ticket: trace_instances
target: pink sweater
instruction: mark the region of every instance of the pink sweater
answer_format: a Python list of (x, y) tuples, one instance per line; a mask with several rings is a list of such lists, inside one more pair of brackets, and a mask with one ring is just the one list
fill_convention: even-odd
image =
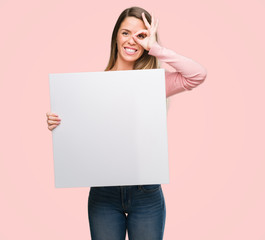
[(156, 57), (160, 60), (168, 64), (173, 67), (176, 71), (173, 72), (165, 71), (166, 87), (166, 97), (169, 97), (177, 93), (187, 90), (191, 90), (200, 84), (204, 81), (207, 75), (207, 70), (202, 66), (198, 63), (188, 58), (178, 54), (171, 50), (165, 48), (161, 46), (156, 42), (149, 51), (148, 54)]

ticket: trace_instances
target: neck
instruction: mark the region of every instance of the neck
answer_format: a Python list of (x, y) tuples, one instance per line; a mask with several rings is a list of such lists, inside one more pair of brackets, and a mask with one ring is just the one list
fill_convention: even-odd
[(112, 71), (116, 71), (129, 70), (133, 70), (134, 62), (129, 62), (119, 61), (119, 58), (118, 58), (115, 64), (111, 70)]

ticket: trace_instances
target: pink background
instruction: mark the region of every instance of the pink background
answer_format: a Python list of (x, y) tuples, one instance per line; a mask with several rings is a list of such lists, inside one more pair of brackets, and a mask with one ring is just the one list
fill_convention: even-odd
[(265, 132), (264, 96), (265, 83), (263, 75), (264, 71), (265, 38), (264, 33), (264, 2), (259, 0), (245, 1), (212, 1), (208, 0), (168, 1), (95, 1), (91, 2), (83, 0), (67, 1), (42, 1), (38, 0), (12, 1), (1, 0), (0, 5), (0, 27), (1, 31), (0, 58), (0, 107), (1, 111), (0, 178), (1, 197), (0, 212), (0, 239), (6, 240), (13, 239), (65, 239), (90, 239), (87, 215), (87, 200), (89, 188), (55, 189), (54, 182), (52, 147), (52, 134), (47, 128), (45, 113), (50, 110), (48, 73), (103, 71), (109, 58), (111, 33), (118, 16), (125, 8), (136, 5), (143, 7), (154, 13), (160, 22), (158, 31), (162, 45), (197, 61), (207, 68), (208, 74), (206, 81), (196, 89), (172, 96), (168, 116), (169, 155), (170, 167), (170, 185), (163, 185), (167, 209), (167, 215), (164, 239), (199, 240), (265, 240), (265, 234), (265, 162), (264, 140)]

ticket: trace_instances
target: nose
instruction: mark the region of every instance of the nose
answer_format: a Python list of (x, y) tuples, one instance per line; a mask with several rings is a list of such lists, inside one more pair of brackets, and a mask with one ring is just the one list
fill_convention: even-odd
[(131, 45), (136, 44), (136, 43), (132, 36), (131, 36), (129, 40), (128, 41)]

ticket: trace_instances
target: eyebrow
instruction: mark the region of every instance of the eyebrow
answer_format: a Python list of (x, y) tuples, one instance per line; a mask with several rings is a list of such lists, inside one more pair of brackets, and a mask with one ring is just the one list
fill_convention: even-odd
[(132, 32), (130, 30), (126, 29), (121, 29), (121, 31), (124, 30), (130, 32)]

